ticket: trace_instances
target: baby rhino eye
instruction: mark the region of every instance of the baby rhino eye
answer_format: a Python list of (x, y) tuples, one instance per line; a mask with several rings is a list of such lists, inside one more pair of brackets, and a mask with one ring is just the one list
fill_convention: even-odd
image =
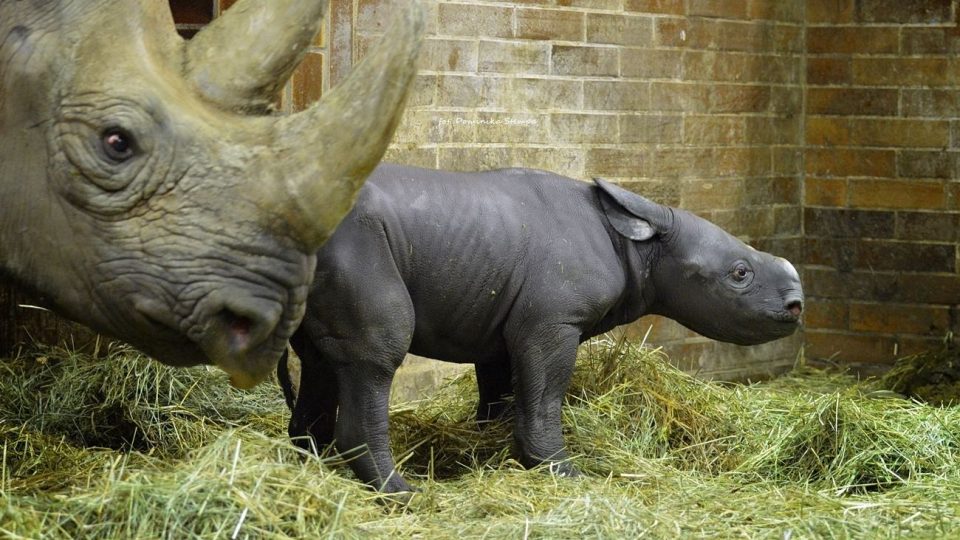
[(738, 282), (744, 281), (749, 275), (749, 271), (744, 264), (738, 264), (735, 268), (732, 274), (734, 280)]
[(134, 142), (132, 136), (124, 130), (117, 128), (111, 128), (104, 132), (102, 136), (103, 149), (107, 157), (119, 163), (127, 160), (133, 156), (134, 150)]

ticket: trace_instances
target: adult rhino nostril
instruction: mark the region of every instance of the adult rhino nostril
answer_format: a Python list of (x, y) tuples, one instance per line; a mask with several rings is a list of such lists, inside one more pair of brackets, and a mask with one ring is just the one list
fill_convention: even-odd
[(803, 310), (802, 302), (798, 300), (794, 300), (786, 304), (785, 309), (793, 315), (793, 316), (798, 317), (800, 316)]
[(217, 317), (220, 321), (223, 328), (227, 333), (230, 347), (232, 351), (241, 351), (250, 347), (250, 337), (257, 323), (249, 317), (239, 315), (228, 309), (223, 309), (218, 313)]

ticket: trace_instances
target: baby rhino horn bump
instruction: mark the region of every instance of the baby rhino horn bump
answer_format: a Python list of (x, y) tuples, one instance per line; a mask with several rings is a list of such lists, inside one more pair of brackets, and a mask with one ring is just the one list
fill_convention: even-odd
[(327, 0), (239, 0), (236, 4), (200, 32), (187, 44), (186, 57), (187, 76), (204, 97), (226, 109), (248, 112), (266, 111), (303, 57), (309, 45), (318, 32), (327, 6)]
[(345, 81), (329, 92), (309, 110), (277, 119), (275, 127), (278, 163), (269, 163), (270, 173), (277, 176), (276, 182), (258, 184), (283, 212), (287, 222), (293, 225), (295, 234), (309, 249), (317, 249), (349, 211), (362, 184), (381, 159), (401, 118), (407, 93), (416, 72), (416, 61), (422, 39), (425, 18), (418, 1), (404, 1), (405, 8), (394, 18), (386, 35), (353, 70)]

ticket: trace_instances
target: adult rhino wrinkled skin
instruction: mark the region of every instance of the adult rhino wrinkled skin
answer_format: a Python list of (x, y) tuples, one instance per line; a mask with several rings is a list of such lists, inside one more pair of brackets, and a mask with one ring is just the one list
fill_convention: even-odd
[(361, 192), (356, 205), (318, 255), (318, 268), (303, 322), (290, 341), (300, 360), (299, 388), (295, 390), (284, 357), (277, 372), (293, 411), (288, 432), (303, 443), (309, 434), (319, 446), (330, 444), (352, 457), (350, 463), (359, 478), (385, 493), (411, 490), (395, 470), (388, 439), (388, 398), (393, 374), (408, 352), (440, 360), (475, 364), (479, 390), (478, 420), (482, 422), (505, 414), (504, 397), (514, 394), (516, 452), (525, 466), (547, 462), (559, 474), (576, 475), (564, 449), (561, 426), (561, 406), (580, 342), (649, 313), (670, 317), (707, 337), (746, 346), (789, 336), (797, 329), (804, 299), (799, 276), (789, 261), (754, 249), (708, 221), (683, 210), (663, 206), (599, 179), (589, 184), (542, 171), (513, 169), (476, 173), (455, 173), (384, 164), (376, 169)]
[(401, 116), (424, 26), (420, 7), (409, 1), (381, 41), (349, 77), (308, 111), (282, 118), (264, 114), (319, 29), (327, 2), (320, 0), (241, 0), (189, 42), (177, 36), (167, 0), (0, 1), (0, 270), (50, 299), (54, 310), (104, 333), (127, 341), (164, 363), (183, 366), (212, 362), (228, 372), (234, 385), (250, 386), (269, 375), (301, 317), (317, 250), (349, 210), (364, 179), (380, 159)]

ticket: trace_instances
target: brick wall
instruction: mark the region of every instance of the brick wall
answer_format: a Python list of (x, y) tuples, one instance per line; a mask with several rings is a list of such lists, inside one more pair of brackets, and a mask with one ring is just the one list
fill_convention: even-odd
[[(429, 31), (416, 88), (387, 160), (450, 170), (475, 170), (514, 166), (542, 168), (584, 180), (600, 175), (661, 202), (693, 210), (763, 248), (796, 260), (800, 259), (802, 150), (803, 2), (799, 0), (711, 0), (451, 1), (429, 1)], [(771, 373), (793, 363), (800, 344), (799, 337), (756, 348), (733, 347), (701, 338), (674, 323), (651, 317), (629, 329), (640, 336), (652, 323), (654, 343), (667, 345), (683, 367), (725, 377)], [(390, 0), (332, 0), (330, 49), (337, 55), (330, 67), (332, 83), (382, 33), (390, 13)]]
[(807, 7), (806, 172), (804, 196), (806, 267), (803, 278), (810, 300), (806, 317), (807, 355), (814, 357), (835, 357), (844, 362), (876, 364), (935, 345), (948, 333), (960, 330), (957, 308), (960, 298), (957, 256), (960, 233), (960, 184), (957, 161), (960, 149), (960, 62), (956, 57), (960, 44), (955, 0), (810, 0)]

